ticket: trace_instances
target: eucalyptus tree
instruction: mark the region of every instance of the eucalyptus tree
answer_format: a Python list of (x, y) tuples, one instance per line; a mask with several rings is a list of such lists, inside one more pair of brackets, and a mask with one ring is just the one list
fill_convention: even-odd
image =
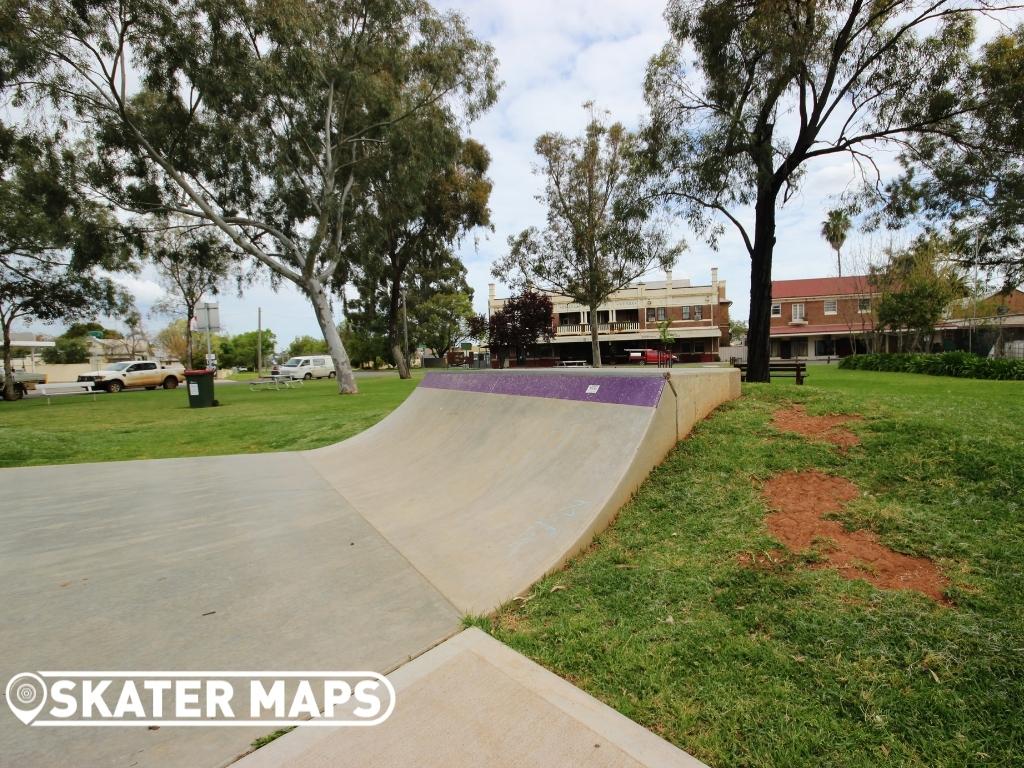
[(988, 40), (975, 66), (978, 109), (962, 117), (962, 133), (971, 136), (971, 142), (954, 142), (941, 135), (924, 135), (910, 142), (900, 157), (905, 172), (886, 189), (880, 200), (886, 223), (898, 225), (922, 217), (928, 226), (945, 232), (947, 239), (957, 247), (950, 256), (963, 267), (988, 270), (1000, 276), (1004, 291), (1024, 284), (1024, 112), (1021, 108), (1021, 95), (1024, 91), (1024, 25)]
[(446, 108), (469, 118), (494, 98), (496, 62), (491, 47), (473, 38), (459, 15), (437, 13), (425, 0), (297, 0), (283, 4), (246, 0), (183, 0), (169, 4), (144, 0), (26, 0), (14, 7), (31, 48), (45, 52), (46, 71), (23, 84), (67, 106), (97, 144), (92, 180), (96, 189), (128, 210), (163, 215), (174, 214), (217, 229), (241, 253), (269, 271), (273, 282), (292, 281), (309, 299), (334, 361), (342, 394), (358, 391), (334, 318), (328, 284), (347, 256), (346, 222), (367, 188), (366, 168), (396, 125), (425, 108)]
[(416, 312), (419, 339), (441, 359), (447, 359), (448, 352), (472, 337), (470, 320), (475, 317), (472, 306), (472, 298), (469, 293), (456, 292), (452, 293), (437, 293), (418, 306)]
[(771, 280), (778, 210), (797, 190), (808, 165), (821, 158), (845, 156), (876, 185), (882, 181), (872, 153), (881, 145), (901, 146), (912, 136), (941, 135), (963, 143), (960, 118), (977, 107), (971, 58), (976, 15), (1011, 7), (1011, 3), (977, 0), (670, 0), (665, 14), (673, 38), (649, 63), (644, 90), (653, 115), (647, 131), (654, 169), (661, 177), (654, 191), (715, 246), (727, 225), (735, 228), (751, 260), (748, 381), (768, 381)]
[(842, 209), (834, 209), (829, 211), (826, 218), (822, 223), (821, 235), (836, 253), (837, 263), (837, 276), (842, 277), (842, 263), (841, 250), (846, 241), (848, 233), (852, 225), (852, 221), (848, 212)]
[[(432, 292), (458, 292), (462, 286), (445, 283), (464, 281), (464, 269), (452, 250), (472, 230), (491, 227), (489, 201), (492, 184), (487, 174), (491, 158), (483, 144), (463, 137), (456, 117), (445, 109), (428, 108), (409, 118), (391, 132), (383, 151), (374, 158), (365, 187), (366, 203), (355, 216), (350, 230), (352, 259), (342, 266), (341, 282), (351, 280), (361, 297), (356, 306), (379, 303), (379, 312), (386, 325), (389, 350), (402, 378), (410, 377), (403, 329), (417, 301), (426, 301)], [(410, 288), (419, 287), (417, 295), (410, 297)]]
[(509, 252), (493, 266), (493, 275), (521, 289), (535, 288), (562, 295), (589, 309), (593, 366), (601, 367), (597, 317), (598, 308), (613, 294), (657, 266), (669, 270), (684, 247), (670, 242), (669, 236), (651, 216), (650, 207), (634, 172), (639, 140), (619, 123), (604, 124), (590, 103), (591, 118), (582, 136), (569, 138), (557, 133), (547, 133), (536, 139), (535, 150), (542, 160), (535, 171), (544, 177), (544, 191), (537, 198), (547, 209), (547, 224), (542, 231), (533, 226), (509, 238)]
[(184, 318), (185, 361), (189, 367), (194, 367), (194, 355), (192, 321), (196, 316), (196, 309), (204, 295), (217, 293), (228, 275), (234, 255), (232, 250), (215, 231), (205, 228), (198, 230), (185, 225), (160, 229), (149, 240), (148, 254), (156, 268), (160, 282), (169, 295), (155, 306), (155, 312)]
[(27, 135), (0, 124), (0, 311), (4, 376), (3, 399), (15, 399), (11, 352), (13, 323), (73, 321), (119, 312), (128, 306), (128, 299), (110, 279), (96, 270), (130, 268), (134, 251), (132, 239), (105, 207), (76, 193), (79, 168), (74, 154), (54, 139), (39, 133)]

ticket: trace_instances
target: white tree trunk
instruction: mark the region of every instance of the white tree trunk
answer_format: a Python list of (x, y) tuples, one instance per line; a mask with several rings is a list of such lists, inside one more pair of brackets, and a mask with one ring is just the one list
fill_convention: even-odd
[(311, 279), (302, 286), (312, 302), (317, 320), (320, 326), (334, 364), (340, 394), (358, 394), (358, 387), (352, 369), (351, 363), (335, 324), (330, 300), (322, 284), (317, 279)]

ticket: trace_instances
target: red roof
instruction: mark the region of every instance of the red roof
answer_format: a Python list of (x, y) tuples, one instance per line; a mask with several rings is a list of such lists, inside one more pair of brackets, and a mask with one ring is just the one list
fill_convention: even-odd
[(773, 326), (770, 330), (770, 337), (779, 337), (814, 334), (849, 335), (851, 333), (857, 334), (873, 330), (870, 324), (861, 327), (860, 322), (852, 325), (844, 324), (829, 324)]
[(870, 292), (869, 278), (866, 274), (857, 276), (814, 278), (772, 281), (772, 299), (778, 299), (835, 296), (854, 294), (862, 294)]

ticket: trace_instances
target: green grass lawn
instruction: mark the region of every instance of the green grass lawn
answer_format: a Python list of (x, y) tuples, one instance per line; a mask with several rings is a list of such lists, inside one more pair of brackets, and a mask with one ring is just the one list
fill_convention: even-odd
[(250, 391), (246, 383), (217, 385), (216, 395), (221, 407), (190, 410), (184, 386), (175, 390), (129, 391), (116, 394), (53, 397), (49, 406), (43, 397), (0, 403), (0, 466), (14, 466), (275, 451), (314, 448), (342, 440), (370, 426), (386, 416), (410, 394), (420, 376), (405, 382), (395, 376), (359, 377), (360, 396), (340, 397), (335, 381), (313, 381), (291, 390)]
[[(724, 407), (680, 444), (588, 552), (491, 617), (472, 622), (713, 766), (911, 766), (1022, 765), (1024, 745), (1024, 384), (856, 371), (813, 366), (808, 384), (746, 385), (742, 400)], [(804, 557), (782, 558), (776, 567), (751, 569), (740, 558), (778, 547), (766, 530), (758, 484), (779, 472), (813, 468), (850, 479), (864, 491), (841, 515), (849, 527), (869, 527), (897, 551), (932, 557), (951, 581), (949, 608), (914, 593), (878, 590), (864, 582), (845, 580), (831, 570), (809, 570)], [(865, 419), (851, 424), (863, 443), (846, 453), (770, 427), (775, 408), (801, 402), (810, 413), (858, 413)]]

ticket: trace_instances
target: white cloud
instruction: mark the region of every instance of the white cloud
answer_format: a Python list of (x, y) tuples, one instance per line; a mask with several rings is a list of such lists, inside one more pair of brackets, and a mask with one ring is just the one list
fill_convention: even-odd
[(156, 280), (149, 277), (144, 273), (138, 275), (126, 273), (103, 273), (135, 298), (136, 302), (140, 309), (147, 310), (151, 305), (164, 297), (166, 293)]

